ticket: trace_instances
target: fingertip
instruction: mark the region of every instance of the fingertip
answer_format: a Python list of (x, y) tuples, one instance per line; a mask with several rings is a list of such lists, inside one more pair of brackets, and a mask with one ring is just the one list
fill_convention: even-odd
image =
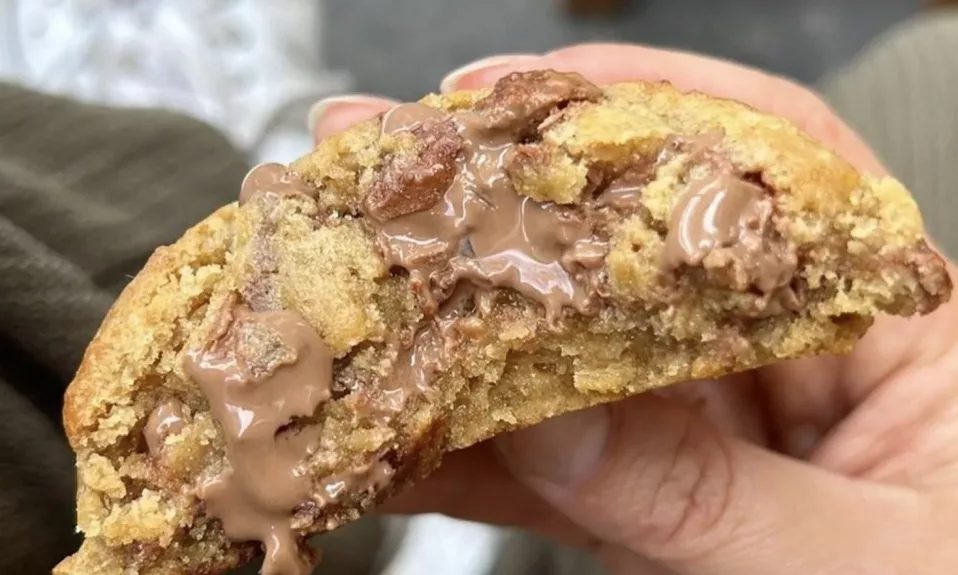
[(397, 104), (395, 101), (374, 96), (359, 94), (349, 94), (323, 99), (312, 106), (307, 118), (307, 127), (314, 134), (314, 138), (317, 142), (323, 139), (388, 110)]
[(611, 420), (609, 406), (601, 405), (590, 408), (572, 412), (548, 419), (536, 425), (497, 437), (494, 442), (503, 463), (524, 482), (533, 486), (546, 484), (569, 488), (593, 475), (605, 454), (610, 430)]

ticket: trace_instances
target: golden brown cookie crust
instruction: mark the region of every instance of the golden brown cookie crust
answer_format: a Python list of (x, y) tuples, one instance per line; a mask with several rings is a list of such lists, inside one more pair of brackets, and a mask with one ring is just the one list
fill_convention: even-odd
[[(920, 215), (908, 192), (893, 179), (864, 175), (784, 120), (765, 115), (738, 103), (678, 91), (667, 84), (628, 83), (605, 87), (596, 99), (587, 90), (559, 110), (546, 102), (537, 137), (506, 169), (518, 193), (537, 200), (576, 205), (600, 169), (606, 184), (645, 156), (657, 156), (670, 138), (692, 139), (721, 133), (715, 152), (775, 194), (776, 230), (801, 256), (798, 274), (809, 298), (801, 311), (728, 324), (728, 315), (755, 295), (719, 287), (701, 270), (684, 270), (666, 295), (657, 281), (670, 211), (696, 160), (683, 152), (660, 166), (643, 190), (641, 212), (621, 217), (611, 226), (605, 266), (612, 305), (598, 316), (569, 316), (562, 331), (547, 330), (539, 303), (502, 292), (480, 319), (481, 329), (461, 345), (458, 360), (388, 424), (356, 426), (350, 417), (357, 392), (323, 404), (316, 419), (327, 439), (305, 466), (318, 479), (385, 453), (397, 472), (387, 488), (349, 495), (323, 508), (308, 504), (297, 510), (294, 523), (304, 535), (334, 528), (436, 467), (442, 454), (561, 413), (681, 381), (722, 375), (789, 358), (849, 351), (878, 313), (928, 313), (950, 296), (951, 283), (941, 259), (925, 243)], [(217, 573), (247, 561), (260, 546), (228, 542), (216, 520), (207, 517), (190, 486), (223, 468), (223, 438), (204, 397), (183, 371), (184, 350), (200, 344), (214, 329), (221, 309), (237, 294), (268, 307), (297, 310), (337, 355), (338, 379), (358, 390), (389, 373), (387, 335), (418, 323), (424, 316), (403, 275), (390, 273), (363, 213), (365, 195), (391, 158), (418, 157), (421, 143), (409, 134), (383, 135), (377, 118), (328, 139), (292, 167), (318, 193), (314, 196), (259, 197), (223, 208), (186, 233), (175, 245), (159, 249), (115, 304), (91, 345), (65, 399), (64, 422), (79, 463), (78, 525), (87, 537), (82, 549), (57, 567), (56, 574), (109, 575), (133, 567), (143, 574)], [(166, 440), (160, 457), (148, 453), (141, 435), (146, 420), (156, 405), (173, 397), (185, 406), (185, 427)], [(448, 112), (497, 107), (496, 95), (482, 92), (425, 97), (423, 104)], [(263, 279), (264, 257), (273, 270)]]

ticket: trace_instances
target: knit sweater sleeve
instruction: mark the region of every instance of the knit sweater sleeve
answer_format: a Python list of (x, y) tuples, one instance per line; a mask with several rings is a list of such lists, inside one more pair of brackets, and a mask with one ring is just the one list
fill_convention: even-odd
[(246, 159), (216, 130), (192, 119), (156, 110), (125, 110), (83, 104), (0, 83), (0, 573), (46, 573), (80, 542), (74, 535), (74, 466), (60, 423), (61, 398), (93, 334), (116, 295), (157, 246), (173, 242), (184, 230), (218, 207), (233, 200), (246, 171)]

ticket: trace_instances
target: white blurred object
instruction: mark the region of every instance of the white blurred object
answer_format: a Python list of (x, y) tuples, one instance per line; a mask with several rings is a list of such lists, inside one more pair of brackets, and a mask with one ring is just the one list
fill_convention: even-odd
[[(452, 575), (491, 575), (501, 549), (510, 535), (508, 531), (481, 524), (452, 519), (441, 515), (422, 515), (412, 519), (388, 518), (387, 528), (393, 533), (387, 533), (387, 542), (383, 550), (390, 552), (384, 568), (379, 571), (380, 575), (420, 575), (428, 573), (442, 573)], [(390, 545), (388, 541), (390, 537), (396, 538), (396, 544)]]
[(42, 91), (72, 96), (81, 100), (123, 106), (164, 107), (192, 115), (219, 128), (256, 161), (290, 161), (312, 147), (312, 138), (302, 125), (310, 106), (318, 99), (344, 90), (349, 84), (346, 76), (323, 69), (321, 57), (321, 2), (314, 0), (2, 0), (3, 47), (0, 51), (0, 75)]

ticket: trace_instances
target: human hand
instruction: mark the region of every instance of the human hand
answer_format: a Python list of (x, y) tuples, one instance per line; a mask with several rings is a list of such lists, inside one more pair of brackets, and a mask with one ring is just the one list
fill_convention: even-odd
[[(949, 303), (930, 316), (912, 319), (880, 318), (852, 354), (783, 363), (718, 381), (696, 382), (571, 414), (451, 455), (437, 473), (384, 508), (394, 512), (440, 512), (475, 520), (526, 527), (590, 549), (615, 573), (714, 575), (871, 575), (953, 572), (958, 564), (958, 331), (958, 303)], [(510, 71), (548, 68), (579, 72), (599, 84), (631, 79), (670, 80), (680, 88), (736, 99), (791, 120), (864, 171), (885, 171), (866, 145), (813, 93), (789, 81), (736, 65), (687, 54), (620, 45), (584, 45), (539, 56), (508, 56), (477, 63), (443, 81), (443, 90), (485, 88)], [(312, 116), (318, 138), (390, 108), (392, 101), (368, 97), (329, 101)]]

